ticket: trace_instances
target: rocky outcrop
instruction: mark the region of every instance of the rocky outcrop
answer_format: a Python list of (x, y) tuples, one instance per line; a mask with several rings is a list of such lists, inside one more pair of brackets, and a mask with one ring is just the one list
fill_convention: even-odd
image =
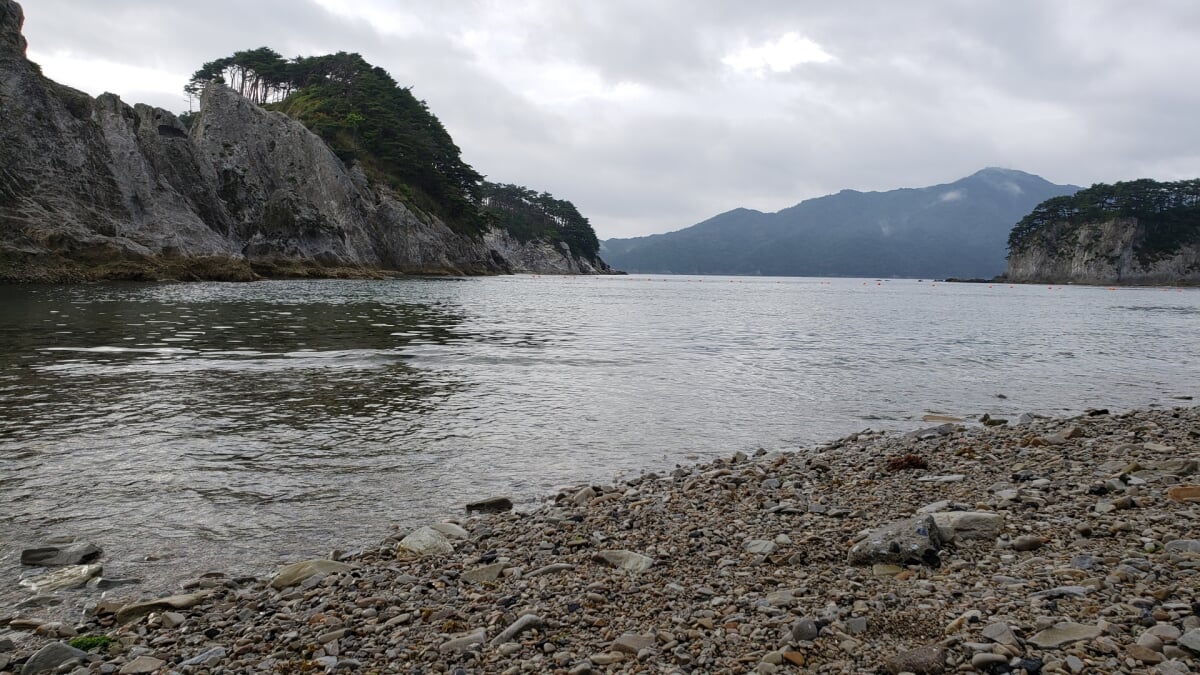
[(49, 81), (25, 57), (21, 7), (10, 0), (0, 0), (0, 217), (0, 280), (61, 280), (107, 278), (251, 279), (261, 275), (368, 276), (379, 273), (488, 274), (521, 271), (556, 273), (594, 273), (607, 271), (602, 262), (581, 260), (548, 242), (516, 243), (506, 232), (460, 233), (437, 218), (408, 206), (388, 187), (371, 180), (355, 166), (347, 167), (317, 135), (284, 114), (266, 111), (222, 85), (209, 86), (190, 131), (169, 111), (142, 105), (129, 106), (110, 93), (96, 98)]
[(1081, 224), (1055, 223), (1020, 249), (1010, 254), (1004, 279), (1025, 283), (1072, 283), (1106, 285), (1200, 284), (1200, 245), (1185, 243), (1166, 251), (1150, 250), (1144, 245), (1147, 238), (1146, 228), (1134, 217)]

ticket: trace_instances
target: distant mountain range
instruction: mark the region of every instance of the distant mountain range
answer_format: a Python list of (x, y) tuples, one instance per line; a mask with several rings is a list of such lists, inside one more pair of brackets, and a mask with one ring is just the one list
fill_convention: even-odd
[(836, 194), (811, 199), (775, 213), (738, 208), (684, 229), (666, 234), (602, 241), (600, 256), (614, 268), (635, 273), (803, 276), (933, 277), (990, 278), (1005, 271), (1006, 243), (1013, 226), (1045, 199), (1078, 192), (1079, 186), (1054, 184), (1038, 176), (1016, 170), (987, 168), (953, 183), (880, 192), (844, 190)]

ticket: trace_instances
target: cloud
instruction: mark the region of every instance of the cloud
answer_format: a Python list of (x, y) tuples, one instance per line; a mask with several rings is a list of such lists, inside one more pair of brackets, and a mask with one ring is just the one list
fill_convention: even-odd
[(835, 59), (815, 42), (794, 32), (788, 32), (776, 40), (752, 47), (744, 47), (722, 58), (721, 62), (738, 72), (764, 76), (768, 73), (783, 73), (791, 71), (797, 66), (807, 63), (827, 63)]
[(959, 201), (965, 197), (965, 192), (959, 188), (955, 190), (951, 190), (943, 193), (938, 196), (938, 202), (948, 202)]
[(870, 1), (853, 5), (766, 0), (726, 3), (686, 0), (578, 2), (543, 0), (386, 1), (382, 0), (215, 0), (206, 4), (118, 0), (95, 4), (66, 0), (25, 1), (31, 58), (42, 61), (48, 76), (94, 94), (109, 88), (125, 98), (183, 110), (182, 84), (203, 62), (246, 48), (269, 45), (287, 56), (357, 50), (428, 102), (474, 166), (494, 180), (524, 184), (575, 202), (604, 238), (680, 229), (737, 206), (771, 211), (844, 188), (879, 190), (950, 182), (986, 166), (1008, 166), (1039, 174), (1056, 182), (1082, 184), (1147, 177), (1166, 179), (1195, 177), (1200, 161), (1200, 125), (1194, 124), (1200, 89), (1181, 85), (1188, 64), (1200, 61), (1200, 3), (1166, 1), (1145, 6), (1109, 0), (1016, 0), (1006, 3)]

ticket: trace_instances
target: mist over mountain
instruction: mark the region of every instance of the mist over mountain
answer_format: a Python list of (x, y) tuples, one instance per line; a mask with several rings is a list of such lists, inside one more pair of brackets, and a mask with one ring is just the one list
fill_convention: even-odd
[(844, 190), (836, 194), (811, 199), (772, 214), (740, 207), (684, 229), (666, 234), (602, 241), (600, 254), (612, 267), (633, 273), (794, 276), (959, 277), (992, 277), (1005, 271), (1006, 243), (1014, 224), (1047, 198), (1075, 193), (1079, 186), (1057, 185), (1035, 175), (1011, 169), (987, 168), (952, 183), (879, 192)]

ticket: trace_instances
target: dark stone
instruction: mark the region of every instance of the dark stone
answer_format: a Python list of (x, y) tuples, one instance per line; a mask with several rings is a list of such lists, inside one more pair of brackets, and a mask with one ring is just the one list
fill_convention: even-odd
[(77, 542), (61, 546), (49, 546), (22, 550), (20, 561), (22, 565), (39, 566), (58, 566), (77, 565), (89, 563), (99, 558), (102, 554), (102, 550), (94, 544), (87, 542)]
[(466, 504), (466, 509), (468, 513), (476, 512), (485, 513), (501, 513), (513, 510), (513, 503), (509, 497), (495, 497)]

